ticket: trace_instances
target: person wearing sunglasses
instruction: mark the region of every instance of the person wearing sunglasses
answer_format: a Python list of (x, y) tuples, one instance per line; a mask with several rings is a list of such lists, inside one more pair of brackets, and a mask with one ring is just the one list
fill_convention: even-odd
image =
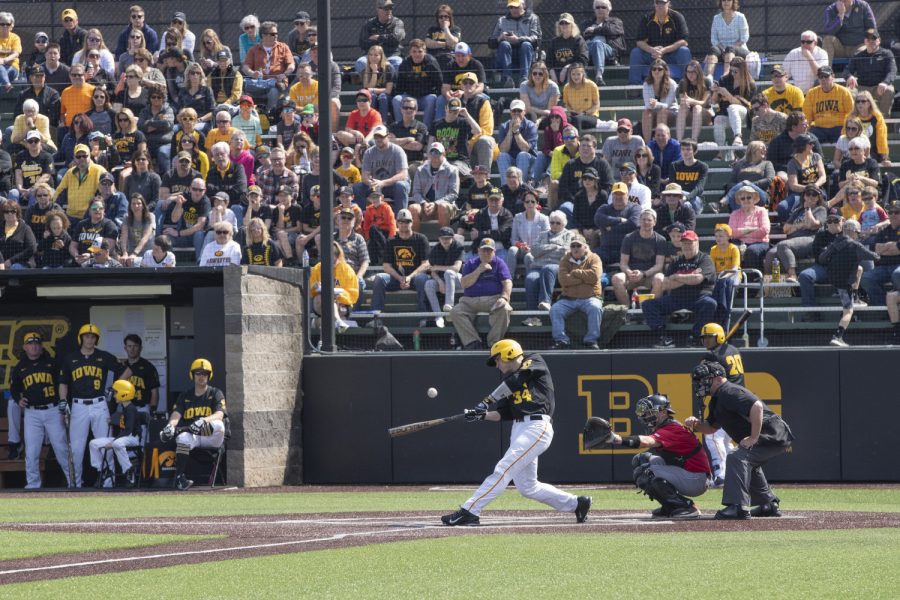
[(116, 61), (128, 50), (128, 36), (132, 30), (140, 30), (144, 35), (146, 44), (145, 47), (151, 52), (155, 52), (159, 50), (160, 46), (160, 42), (158, 33), (146, 23), (145, 12), (141, 6), (137, 5), (130, 6), (129, 25), (124, 28), (118, 35), (115, 53)]
[(244, 77), (244, 92), (252, 96), (265, 96), (267, 100), (267, 109), (272, 113), (281, 102), (281, 97), (287, 94), (289, 79), (295, 71), (296, 65), (291, 51), (287, 44), (278, 41), (278, 24), (272, 21), (267, 21), (260, 24), (261, 42), (248, 51), (241, 68)]
[(620, 58), (624, 56), (627, 50), (625, 42), (624, 25), (620, 18), (610, 15), (612, 8), (610, 0), (593, 0), (593, 18), (582, 23), (581, 30), (583, 36), (587, 43), (588, 51), (591, 61), (596, 70), (595, 83), (599, 86), (605, 85), (603, 74), (607, 61), (611, 64), (618, 64)]
[[(642, 16), (638, 28), (636, 38), (636, 47), (632, 49), (629, 62), (629, 85), (640, 85), (647, 76), (651, 62), (656, 59), (663, 59), (669, 66), (671, 75), (676, 81), (682, 78), (685, 65), (689, 63), (692, 58), (687, 39), (688, 31), (686, 20), (681, 13), (670, 9), (670, 0), (654, 0), (654, 10)], [(661, 27), (658, 23), (667, 23), (672, 26)]]
[(210, 267), (234, 265), (240, 265), (243, 253), (239, 244), (233, 239), (234, 229), (230, 222), (225, 221), (217, 222), (214, 228), (214, 232), (215, 240), (206, 245), (197, 264), (202, 267)]
[(827, 54), (829, 65), (836, 58), (850, 58), (856, 53), (864, 48), (864, 41), (868, 30), (876, 28), (876, 20), (871, 5), (864, 0), (836, 0), (824, 10), (823, 47)]
[(23, 142), (24, 149), (19, 152), (16, 156), (14, 176), (14, 189), (10, 190), (9, 197), (19, 200), (26, 199), (25, 205), (32, 206), (35, 201), (33, 190), (37, 184), (42, 183), (49, 184), (55, 180), (55, 170), (52, 154), (44, 149), (42, 134), (35, 130), (30, 130), (25, 135)]
[(518, 70), (517, 81), (527, 80), (536, 48), (541, 44), (542, 32), (539, 15), (526, 8), (525, 0), (506, 0), (507, 13), (498, 19), (487, 41), (488, 47), (496, 51), (495, 58), (495, 68), (502, 79), (499, 86), (505, 88), (514, 87), (513, 76), (514, 69)]
[(568, 80), (568, 69), (574, 63), (587, 64), (588, 58), (587, 45), (572, 15), (565, 11), (560, 16), (556, 24), (556, 35), (550, 42), (547, 54), (547, 64), (550, 79), (563, 86)]
[(854, 108), (854, 98), (850, 91), (844, 86), (836, 83), (834, 72), (830, 66), (819, 67), (818, 73), (819, 85), (813, 87), (807, 92), (804, 102), (803, 111), (810, 124), (810, 133), (814, 134), (821, 143), (835, 143), (840, 137), (844, 122)]
[(817, 83), (817, 72), (819, 68), (830, 64), (831, 60), (826, 51), (818, 46), (818, 35), (813, 30), (807, 30), (800, 34), (800, 46), (789, 51), (783, 62), (785, 80), (790, 79), (804, 94)]
[(402, 20), (394, 16), (394, 5), (393, 0), (375, 0), (376, 15), (365, 22), (359, 33), (359, 46), (365, 53), (355, 61), (355, 72), (361, 76), (366, 67), (368, 51), (371, 46), (376, 45), (381, 46), (388, 61), (396, 72), (403, 59), (402, 54), (402, 44), (406, 36), (405, 27)]
[(15, 25), (15, 20), (12, 14), (4, 11), (0, 13), (0, 84), (7, 93), (12, 89), (12, 82), (18, 77), (21, 57), (23, 50), (20, 37), (11, 31)]
[(58, 41), (60, 61), (65, 64), (71, 64), (73, 55), (84, 46), (84, 39), (87, 34), (87, 30), (79, 26), (77, 13), (73, 8), (68, 8), (62, 11), (61, 16), (63, 32)]
[(428, 28), (424, 39), (428, 54), (436, 58), (442, 67), (453, 61), (453, 51), (461, 39), (461, 28), (455, 24), (453, 9), (447, 4), (440, 4), (435, 11), (435, 24)]

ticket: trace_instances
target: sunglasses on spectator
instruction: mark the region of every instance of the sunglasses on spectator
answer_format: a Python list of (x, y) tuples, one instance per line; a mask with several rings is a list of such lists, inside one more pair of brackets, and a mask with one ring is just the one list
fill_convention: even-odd
[(262, 35), (271, 36), (277, 36), (279, 32), (275, 31), (273, 32), (271, 31), (267, 32), (262, 32)]
[(66, 17), (64, 20), (64, 22), (74, 22), (74, 19), (70, 17)]
[(805, 45), (814, 43), (816, 41), (814, 40), (801, 40), (801, 44)]
[(193, 187), (193, 185), (190, 189), (193, 191), (200, 192), (204, 192), (205, 190), (205, 188), (201, 187)]
[(414, 106), (402, 106), (402, 109), (405, 110), (416, 110), (416, 107)]
[(87, 39), (90, 42), (96, 42), (98, 43), (102, 41), (100, 38), (95, 37), (91, 37)]
[(542, 76), (545, 74), (541, 71), (534, 71), (530, 74), (533, 76)]
[(829, 224), (839, 224), (841, 220), (840, 218), (834, 218), (830, 217), (826, 219), (826, 223)]
[(88, 158), (88, 155), (83, 153), (75, 155), (76, 160), (77, 159), (84, 159)]
[(150, 97), (151, 101), (153, 99), (161, 99), (165, 98), (161, 95), (151, 95)]
[(130, 34), (129, 39), (133, 39), (139, 40), (143, 39), (143, 36), (141, 35), (131, 35)]
[(567, 141), (576, 140), (578, 136), (574, 135), (565, 135), (561, 137), (563, 138), (562, 139)]
[(357, 97), (356, 100), (357, 103), (368, 103), (369, 101), (369, 99), (365, 97)]
[(46, 194), (35, 194), (35, 197), (39, 199), (42, 198), (50, 198), (50, 194)]
[(42, 142), (40, 138), (35, 138), (33, 139), (27, 140), (27, 143), (30, 144)]
[(354, 218), (354, 216), (348, 215), (341, 215), (340, 218), (342, 220), (353, 220)]
[(215, 231), (216, 235), (226, 235), (232, 232), (229, 231), (227, 230), (217, 230)]
[(77, 78), (84, 78), (84, 74), (82, 73), (70, 73), (70, 77), (74, 79)]
[(226, 124), (232, 122), (228, 119), (217, 119), (216, 122), (218, 124)]
[(562, 221), (556, 220), (552, 220), (548, 222), (552, 225), (553, 224), (563, 225), (564, 224)]

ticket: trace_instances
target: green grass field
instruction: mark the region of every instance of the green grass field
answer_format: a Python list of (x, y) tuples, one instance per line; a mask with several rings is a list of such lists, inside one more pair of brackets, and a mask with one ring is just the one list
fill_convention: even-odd
[[(618, 598), (760, 599), (900, 598), (900, 529), (749, 532), (732, 532), (628, 533), (542, 533), (507, 535), (466, 535), (192, 565), (1, 586), (0, 598), (90, 598), (126, 595), (136, 597), (303, 598)], [(95, 520), (99, 514), (114, 519), (208, 515), (213, 504), (220, 515), (384, 511), (433, 511), (436, 518), (468, 497), (465, 491), (423, 491), (398, 488), (375, 492), (308, 492), (268, 494), (233, 492), (147, 496), (109, 494), (64, 498), (5, 498), (3, 520), (24, 522)], [(900, 492), (895, 488), (791, 488), (776, 489), (786, 510), (820, 510), (900, 512)], [(126, 547), (144, 537), (147, 544), (160, 543), (162, 536), (114, 536), (103, 534), (12, 534), (0, 531), (0, 548), (16, 547), (17, 556), (31, 556), (73, 549)], [(629, 490), (594, 490), (595, 509), (651, 509), (653, 504)], [(495, 510), (540, 509), (540, 505), (507, 491), (485, 513)], [(707, 511), (715, 510), (720, 494), (711, 492), (698, 504)], [(8, 550), (0, 558), (11, 558)]]

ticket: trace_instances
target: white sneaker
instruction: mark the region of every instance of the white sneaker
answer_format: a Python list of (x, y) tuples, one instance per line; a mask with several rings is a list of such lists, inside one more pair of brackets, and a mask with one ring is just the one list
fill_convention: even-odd
[(453, 307), (451, 304), (444, 304), (442, 308), (442, 309), (444, 312), (448, 312), (452, 311)]
[(445, 321), (443, 317), (437, 317), (435, 320), (435, 324), (437, 328), (444, 328), (445, 326)]
[(830, 342), (831, 347), (832, 346), (843, 347), (849, 347), (849, 344), (846, 342), (841, 338), (833, 337)]
[(549, 312), (551, 309), (551, 304), (547, 302), (540, 302), (537, 309)]

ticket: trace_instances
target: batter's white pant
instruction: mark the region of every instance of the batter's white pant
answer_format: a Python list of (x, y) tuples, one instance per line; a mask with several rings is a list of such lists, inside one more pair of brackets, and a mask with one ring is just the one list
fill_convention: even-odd
[(486, 505), (503, 492), (512, 479), (522, 495), (548, 505), (560, 512), (574, 512), (577, 506), (577, 497), (548, 484), (541, 483), (537, 478), (538, 458), (551, 444), (554, 433), (550, 416), (544, 415), (539, 419), (513, 422), (510, 447), (496, 466), (493, 472), (481, 485), (475, 493), (461, 506), (473, 514), (479, 515)]
[(109, 422), (110, 416), (105, 396), (87, 399), (77, 398), (73, 399), (70, 426), (70, 435), (76, 480), (75, 485), (80, 488), (82, 483), (83, 460), (88, 438), (89, 430), (95, 438), (107, 437), (109, 433)]
[(728, 455), (732, 450), (731, 439), (723, 429), (720, 429), (713, 434), (704, 435), (704, 440), (711, 457), (711, 464), (714, 478), (721, 477), (724, 481), (726, 470), (726, 460)]
[(40, 473), (40, 456), (45, 435), (49, 440), (54, 452), (56, 459), (67, 479), (67, 483), (71, 485), (68, 472), (68, 449), (66, 443), (63, 419), (56, 406), (51, 406), (47, 409), (41, 410), (34, 408), (24, 408), (25, 439), (26, 489), (39, 489), (42, 484)]
[(22, 412), (23, 409), (19, 406), (18, 402), (11, 398), (8, 401), (7, 411), (8, 427), (8, 443), (12, 445), (21, 443)]
[(223, 421), (210, 421), (213, 432), (211, 436), (202, 436), (193, 434), (188, 431), (183, 432), (177, 436), (176, 443), (190, 446), (191, 450), (198, 447), (203, 448), (218, 448), (224, 443), (225, 429)]
[(98, 472), (101, 468), (103, 459), (103, 454), (111, 448), (120, 466), (122, 472), (124, 473), (132, 467), (131, 461), (126, 448), (130, 446), (136, 446), (140, 444), (140, 440), (135, 436), (123, 436), (118, 438), (107, 437), (101, 438), (96, 438), (90, 441), (89, 446), (91, 464)]

